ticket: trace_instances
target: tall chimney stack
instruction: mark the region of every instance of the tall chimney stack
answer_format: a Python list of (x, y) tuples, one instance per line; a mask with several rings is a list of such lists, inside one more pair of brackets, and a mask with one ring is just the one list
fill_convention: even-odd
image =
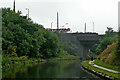
[(59, 28), (59, 20), (58, 11), (57, 14), (57, 31)]
[(15, 11), (15, 0), (14, 0), (13, 9), (14, 13)]
[(86, 22), (85, 25), (85, 29), (84, 33), (86, 33)]

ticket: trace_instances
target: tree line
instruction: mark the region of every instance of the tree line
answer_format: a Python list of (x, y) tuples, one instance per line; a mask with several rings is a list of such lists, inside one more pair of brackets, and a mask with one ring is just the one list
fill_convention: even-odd
[(120, 65), (120, 57), (119, 59), (120, 53), (120, 30), (119, 28), (118, 32), (113, 31), (112, 28), (107, 28), (106, 34), (105, 35), (103, 39), (101, 40), (100, 40), (99, 44), (95, 44), (91, 49), (91, 54), (94, 54), (92, 53), (96, 54), (98, 59), (104, 61), (102, 62), (106, 62), (113, 65)]
[(16, 12), (13, 11), (8, 8), (2, 8), (2, 45), (3, 55), (16, 56), (23, 56), (34, 57), (47, 58), (54, 57), (58, 56), (62, 49), (61, 46), (61, 44), (57, 35), (57, 34), (45, 29), (42, 25), (35, 23), (29, 18), (26, 17), (28, 16), (21, 16), (22, 13), (20, 11)]
[(111, 28), (107, 28), (107, 32), (106, 30), (103, 40), (102, 38), (99, 43), (94, 45), (91, 49), (91, 52), (97, 54), (98, 55), (106, 49), (108, 45), (112, 45), (111, 44), (116, 42), (117, 40), (117, 35), (118, 37), (117, 32), (113, 31), (113, 29)]

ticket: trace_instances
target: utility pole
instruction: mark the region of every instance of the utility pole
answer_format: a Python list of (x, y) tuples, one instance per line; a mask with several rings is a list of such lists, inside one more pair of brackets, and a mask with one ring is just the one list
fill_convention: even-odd
[(94, 22), (92, 22), (93, 24), (93, 34), (94, 32)]
[(86, 33), (86, 22), (85, 25), (85, 29), (84, 33)]
[(57, 14), (57, 31), (59, 28), (59, 20), (58, 11)]
[(26, 10), (28, 10), (28, 14), (27, 15), (29, 20), (29, 9), (27, 7)]
[(15, 13), (15, 0), (14, 1), (13, 6), (13, 10)]

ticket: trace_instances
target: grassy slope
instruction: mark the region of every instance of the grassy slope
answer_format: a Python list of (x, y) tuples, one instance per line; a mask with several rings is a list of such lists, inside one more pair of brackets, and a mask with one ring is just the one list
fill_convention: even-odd
[(110, 69), (117, 71), (120, 71), (120, 66), (115, 65), (111, 65), (107, 63), (102, 62), (104, 61), (95, 60), (94, 63), (97, 65)]
[[(118, 71), (120, 71), (120, 65), (119, 65), (115, 63), (120, 63), (120, 61), (113, 58), (115, 58), (114, 54), (116, 53), (114, 53), (115, 49), (114, 48), (116, 44), (114, 42), (113, 44), (108, 46), (98, 57), (99, 60), (96, 60), (95, 63), (96, 64), (104, 67)], [(115, 64), (116, 64), (116, 65), (115, 66)]]
[(108, 45), (108, 46), (98, 57), (99, 60), (109, 64), (112, 65), (119, 65), (120, 63), (120, 61), (118, 60), (116, 60), (117, 55), (115, 53), (116, 49), (115, 51), (116, 43), (111, 44), (113, 45)]
[(112, 76), (112, 77), (120, 79), (120, 75), (119, 77), (120, 74), (118, 74), (106, 71), (95, 67), (89, 64), (89, 60), (85, 61), (84, 60), (81, 64), (86, 67), (90, 69), (90, 70), (94, 70), (103, 74), (104, 75)]

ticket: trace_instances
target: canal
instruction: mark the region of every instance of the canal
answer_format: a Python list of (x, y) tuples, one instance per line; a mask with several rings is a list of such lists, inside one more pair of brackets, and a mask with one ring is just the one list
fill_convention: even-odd
[(16, 80), (16, 78), (25, 78), (23, 79), (30, 78), (36, 78), (34, 79), (43, 78), (78, 78), (90, 80), (93, 80), (98, 77), (94, 76), (96, 75), (91, 74), (83, 69), (81, 66), (81, 61), (71, 60), (73, 61), (65, 61), (51, 62), (47, 62), (39, 64), (32, 66), (23, 66), (19, 68), (20, 67), (16, 67), (12, 68), (6, 72), (3, 72), (3, 79), (4, 80), (4, 78), (14, 78)]

